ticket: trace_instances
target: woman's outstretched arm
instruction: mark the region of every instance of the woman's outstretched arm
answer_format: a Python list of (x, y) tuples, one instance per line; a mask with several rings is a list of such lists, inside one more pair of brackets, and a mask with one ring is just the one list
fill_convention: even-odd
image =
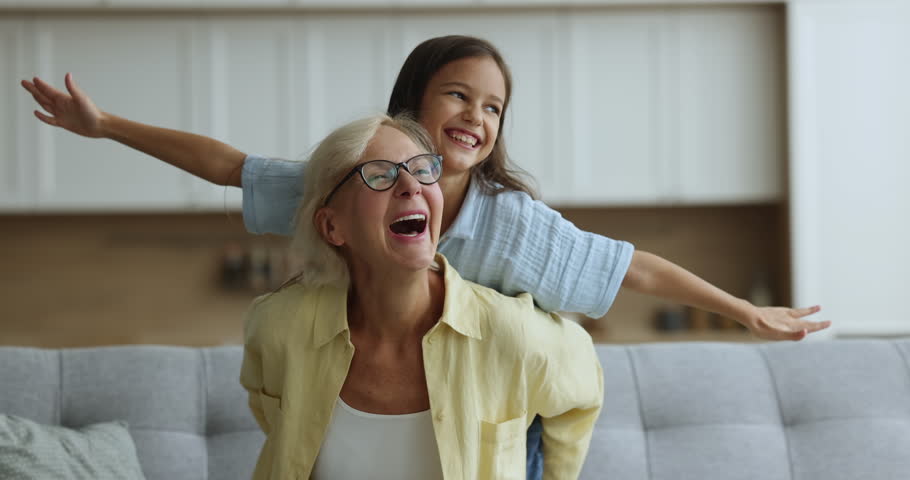
[(23, 80), (21, 84), (47, 113), (35, 110), (34, 115), (43, 122), (89, 138), (108, 138), (152, 156), (201, 178), (219, 185), (241, 186), (241, 171), (246, 154), (222, 142), (200, 135), (138, 123), (103, 111), (96, 107), (91, 99), (76, 83), (68, 72), (65, 77), (66, 92), (59, 90), (37, 77), (31, 81)]

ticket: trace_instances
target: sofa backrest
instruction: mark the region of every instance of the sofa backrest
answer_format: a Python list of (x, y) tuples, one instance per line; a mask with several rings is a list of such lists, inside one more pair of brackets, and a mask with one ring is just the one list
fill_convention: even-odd
[[(910, 467), (910, 339), (753, 344), (679, 343), (597, 347), (605, 373), (605, 400), (581, 479), (807, 479), (908, 478)], [(247, 409), (246, 394), (238, 382), (242, 350), (240, 346), (211, 348), (126, 346), (85, 349), (48, 350), (0, 347), (0, 411), (47, 423), (75, 427), (119, 418), (128, 421), (147, 479), (249, 479), (264, 437)]]
[(52, 350), (6, 347), (0, 348), (0, 412), (27, 417), (37, 422), (74, 427), (110, 420), (125, 420), (135, 443), (143, 471), (148, 480), (250, 479), (264, 437), (248, 409), (246, 392), (238, 383), (242, 347), (195, 348), (154, 346), (118, 346), (97, 348)]
[(896, 340), (848, 340), (761, 344), (680, 343), (606, 347), (599, 350), (605, 373), (605, 403), (581, 478), (652, 479), (826, 479), (887, 479), (910, 478), (910, 339)]

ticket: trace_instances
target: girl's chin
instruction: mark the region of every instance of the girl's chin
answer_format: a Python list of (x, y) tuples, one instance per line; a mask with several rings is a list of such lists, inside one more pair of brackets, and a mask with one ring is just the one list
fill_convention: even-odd
[(459, 175), (468, 172), (471, 168), (480, 163), (482, 159), (477, 152), (473, 153), (463, 152), (443, 152), (443, 169), (444, 175)]

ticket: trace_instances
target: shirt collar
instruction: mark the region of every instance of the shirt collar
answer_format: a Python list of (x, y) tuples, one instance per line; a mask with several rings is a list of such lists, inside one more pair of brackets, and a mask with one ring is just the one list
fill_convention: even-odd
[(477, 311), (482, 306), (473, 294), (472, 285), (461, 277), (442, 254), (436, 253), (436, 261), (443, 274), (445, 286), (445, 297), (443, 311), (440, 322), (449, 325), (452, 329), (461, 334), (478, 340), (482, 340), (480, 324), (480, 316)]
[[(458, 333), (478, 340), (482, 339), (479, 316), (476, 311), (480, 305), (472, 294), (471, 285), (461, 277), (442, 254), (437, 253), (435, 259), (444, 278), (445, 292), (443, 311), (439, 322), (446, 324)], [(336, 286), (321, 286), (319, 293), (316, 297), (316, 307), (314, 311), (312, 338), (313, 347), (320, 348), (341, 333), (349, 330), (347, 315), (347, 289)], [(301, 308), (308, 302), (302, 301)]]
[(478, 226), (478, 220), (484, 198), (479, 182), (472, 177), (469, 181), (468, 188), (461, 209), (452, 224), (444, 235), (444, 237), (451, 238), (458, 238), (466, 240), (474, 240)]
[(318, 348), (323, 346), (342, 332), (349, 330), (347, 315), (347, 288), (335, 285), (319, 286), (320, 291), (316, 296), (316, 307), (314, 311), (312, 338), (314, 347)]

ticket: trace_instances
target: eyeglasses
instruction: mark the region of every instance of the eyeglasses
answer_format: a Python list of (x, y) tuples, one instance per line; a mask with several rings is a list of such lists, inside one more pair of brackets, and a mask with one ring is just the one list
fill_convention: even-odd
[(420, 183), (424, 185), (428, 185), (438, 182), (442, 172), (442, 156), (437, 154), (422, 154), (413, 157), (404, 162), (396, 163), (386, 160), (373, 160), (359, 165), (351, 170), (332, 190), (323, 202), (323, 206), (327, 205), (333, 196), (342, 185), (358, 171), (366, 186), (375, 191), (384, 191), (390, 189), (396, 182), (400, 174), (398, 170), (402, 167)]

